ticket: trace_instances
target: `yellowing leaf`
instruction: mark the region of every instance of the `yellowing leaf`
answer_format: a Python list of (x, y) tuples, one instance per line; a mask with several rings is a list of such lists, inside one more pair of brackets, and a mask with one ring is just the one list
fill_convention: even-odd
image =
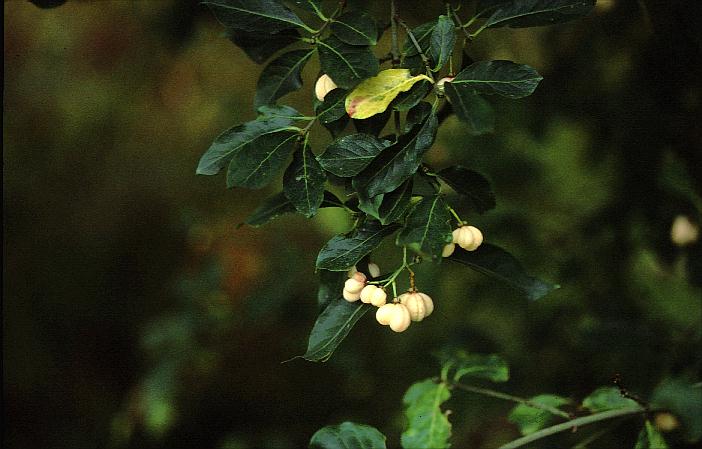
[(410, 69), (389, 69), (379, 72), (377, 76), (367, 79), (362, 82), (346, 97), (345, 104), (345, 108), (349, 116), (355, 119), (364, 119), (385, 111), (391, 102), (396, 98), (399, 93), (407, 91), (417, 82), (421, 80), (427, 80), (431, 82), (431, 79), (425, 75), (411, 76)]

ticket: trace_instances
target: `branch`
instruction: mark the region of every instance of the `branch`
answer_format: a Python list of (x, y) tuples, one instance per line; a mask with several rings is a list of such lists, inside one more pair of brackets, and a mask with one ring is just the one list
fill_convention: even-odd
[[(498, 391), (456, 383), (452, 383), (451, 386), (466, 391), (487, 396), (519, 403), (548, 412), (554, 415), (562, 417), (569, 420), (571, 419), (571, 415), (564, 411), (554, 407), (531, 401), (527, 399), (503, 393)], [(460, 221), (459, 217), (456, 218)]]
[(626, 408), (607, 411), (575, 419), (556, 425), (546, 428), (531, 434), (512, 441), (498, 448), (499, 449), (516, 449), (537, 440), (571, 429), (597, 422), (616, 418), (629, 415), (645, 413), (645, 409), (640, 406), (635, 408)]

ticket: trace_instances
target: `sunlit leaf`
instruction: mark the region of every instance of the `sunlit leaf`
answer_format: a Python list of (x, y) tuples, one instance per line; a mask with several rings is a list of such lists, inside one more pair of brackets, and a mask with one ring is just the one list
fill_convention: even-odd
[(274, 103), (279, 98), (290, 92), (297, 90), (302, 86), (301, 72), (309, 58), (314, 54), (314, 50), (295, 50), (281, 55), (269, 63), (264, 69), (259, 78), (254, 101), (255, 106), (265, 105)]
[(451, 216), (440, 194), (433, 197), (425, 197), (414, 207), (407, 217), (405, 225), (397, 237), (397, 245), (406, 246), (414, 251), (435, 261), (441, 261), (442, 251), (446, 244), (451, 243), (452, 237), (452, 230), (449, 223)]
[(309, 449), (340, 449), (344, 448), (363, 449), (386, 449), (386, 437), (375, 428), (371, 426), (349, 422), (345, 422), (337, 426), (327, 426), (317, 431), (313, 436), (310, 442)]
[(379, 245), (383, 239), (393, 233), (397, 228), (397, 226), (382, 226), (379, 221), (371, 220), (366, 220), (366, 222), (353, 232), (350, 236), (344, 235), (339, 235), (334, 237), (325, 244), (319, 253), (316, 263), (317, 269), (325, 269), (335, 271), (345, 271), (354, 265), (364, 256), (369, 253)]
[(460, 71), (450, 83), (453, 87), (464, 86), (472, 88), (476, 93), (487, 94), (498, 94), (509, 98), (516, 99), (531, 95), (543, 78), (530, 66), (503, 60), (477, 62)]
[(595, 0), (521, 0), (517, 1), (508, 1), (500, 4), (483, 26), (490, 27), (498, 27), (507, 26), (515, 28), (522, 27), (542, 26), (565, 22), (583, 17), (590, 13), (595, 5)]
[(405, 394), (403, 402), (408, 423), (408, 427), (401, 435), (401, 444), (404, 449), (415, 449), (422, 448), (441, 449), (450, 447), (449, 439), (451, 435), (451, 425), (446, 414), (439, 407), (451, 397), (448, 387), (442, 383), (436, 383), (431, 379), (426, 379), (412, 385)]
[[(519, 427), (520, 431), (524, 436), (535, 432), (547, 426), (554, 419), (554, 415), (549, 411), (523, 404), (519, 404), (509, 414), (508, 419)], [(529, 398), (530, 402), (550, 407), (557, 408), (570, 402), (569, 399), (550, 394), (544, 394)]]
[(431, 80), (425, 75), (412, 76), (409, 69), (388, 69), (382, 71), (372, 78), (367, 79), (362, 82), (352, 91), (347, 96), (345, 102), (345, 107), (349, 116), (356, 119), (364, 119), (385, 111), (389, 105), (397, 96), (401, 92), (408, 91), (417, 82), (421, 80)]

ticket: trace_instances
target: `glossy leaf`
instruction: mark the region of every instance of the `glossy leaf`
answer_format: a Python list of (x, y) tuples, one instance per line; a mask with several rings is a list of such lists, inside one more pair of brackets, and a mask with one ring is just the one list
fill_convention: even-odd
[(351, 45), (376, 45), (378, 36), (378, 27), (374, 19), (365, 11), (354, 10), (345, 13), (332, 21), (330, 25), (331, 32), (342, 41)]
[(582, 407), (593, 413), (616, 409), (638, 407), (637, 403), (631, 399), (622, 396), (618, 388), (614, 387), (601, 387), (597, 389), (582, 401)]
[(543, 78), (530, 66), (503, 60), (477, 62), (460, 71), (450, 83), (454, 86), (466, 86), (472, 88), (476, 93), (489, 94), (497, 94), (514, 99), (522, 98), (532, 94)]
[(340, 298), (331, 301), (317, 319), (309, 336), (307, 351), (301, 357), (310, 361), (326, 361), (330, 358), (334, 351), (348, 334), (356, 323), (372, 306), (358, 302), (351, 303)]
[[(551, 412), (524, 404), (518, 404), (511, 412), (508, 417), (509, 421), (517, 425), (520, 431), (524, 436), (535, 432), (547, 426), (555, 418)], [(542, 394), (529, 399), (530, 402), (550, 407), (557, 408), (570, 402), (567, 398), (549, 394)]]
[(327, 426), (317, 431), (313, 436), (310, 442), (309, 449), (339, 449), (343, 448), (364, 449), (386, 449), (385, 436), (375, 428), (371, 426), (349, 422), (345, 422), (337, 426)]
[(397, 228), (397, 226), (382, 226), (379, 221), (371, 220), (365, 220), (367, 221), (349, 236), (345, 235), (339, 235), (334, 237), (326, 243), (320, 251), (316, 263), (317, 269), (325, 269), (335, 271), (345, 271), (354, 265), (364, 256), (369, 253), (379, 245), (383, 239), (393, 233)]
[(485, 177), (478, 173), (461, 166), (451, 166), (440, 171), (436, 174), (451, 187), (455, 192), (464, 197), (469, 201), (473, 209), (480, 213), (483, 213), (495, 207), (496, 203), (495, 196), (489, 182)]
[(680, 419), (683, 425), (683, 431), (684, 437), (688, 442), (693, 443), (702, 440), (702, 388), (683, 378), (669, 378), (664, 380), (654, 389), (651, 399), (651, 406), (654, 408), (667, 409)]
[(347, 96), (345, 102), (345, 107), (349, 116), (355, 119), (364, 119), (385, 111), (391, 102), (396, 98), (399, 93), (408, 91), (417, 81), (424, 80), (430, 81), (429, 77), (425, 75), (412, 76), (409, 69), (388, 69), (380, 72), (374, 77), (367, 79), (362, 82), (352, 91)]
[(262, 135), (256, 139), (244, 144), (239, 151), (234, 154), (230, 161), (227, 173), (227, 187), (242, 187), (254, 189), (262, 188), (271, 182), (283, 167), (290, 154), (297, 145), (300, 137), (298, 128), (289, 128)]
[(407, 111), (411, 109), (421, 102), (429, 93), (433, 89), (433, 84), (423, 80), (418, 82), (407, 92), (399, 94), (396, 99), (392, 104), (394, 109), (400, 111)]
[(319, 162), (324, 169), (340, 177), (349, 177), (357, 175), (362, 170), (384, 149), (389, 146), (390, 142), (382, 140), (370, 135), (361, 133), (356, 133), (339, 138), (330, 143), (325, 152), (318, 157)]
[(263, 116), (256, 120), (232, 127), (218, 136), (208, 150), (204, 153), (199, 162), (196, 173), (202, 175), (215, 175), (225, 166), (226, 166), (235, 155), (247, 146), (263, 140), (268, 136), (278, 133), (282, 131), (286, 132), (293, 119), (281, 116), (271, 117)]
[(410, 178), (394, 191), (381, 195), (382, 199), (378, 207), (377, 218), (384, 224), (388, 224), (399, 221), (405, 214), (409, 207), (412, 196), (413, 180)]
[[(265, 224), (283, 214), (296, 212), (296, 208), (282, 191), (264, 201), (243, 223), (255, 227)], [(343, 203), (332, 193), (325, 191), (323, 196), (323, 200), (320, 207), (344, 207)]]
[(377, 136), (383, 131), (387, 124), (391, 115), (391, 109), (387, 109), (383, 112), (375, 115), (366, 119), (353, 119), (352, 121), (355, 129), (359, 132), (372, 135)]
[(450, 102), (457, 117), (469, 127), (467, 129), (471, 134), (478, 135), (494, 131), (495, 119), (495, 115), (492, 106), (484, 99), (475, 93), (473, 89), (468, 86), (455, 85), (450, 82), (445, 82), (445, 92)]
[(379, 71), (379, 64), (377, 59), (368, 46), (357, 46), (346, 44), (334, 36), (331, 36), (318, 42), (318, 47), (319, 55), (322, 71), (330, 76), (339, 87), (346, 89), (350, 89), (364, 79), (374, 76)]
[(424, 100), (418, 104), (414, 107), (408, 111), (403, 128), (404, 132), (409, 132), (413, 128), (424, 121), (428, 117), (432, 110), (432, 105)]
[[(401, 67), (410, 69), (414, 72), (424, 71), (424, 63), (421, 58), (417, 49), (408, 35), (405, 40), (402, 51), (402, 56)], [(437, 22), (435, 20), (421, 25), (411, 30), (412, 33), (426, 57), (431, 60), (431, 37)]]
[(417, 127), (409, 133), (401, 136), (398, 142), (386, 149), (377, 157), (360, 173), (353, 180), (353, 184), (357, 191), (362, 191), (364, 195), (370, 198), (380, 194), (390, 192), (396, 189), (414, 174), (421, 163), (422, 156), (433, 144), (438, 126), (438, 121), (435, 115), (431, 114), (423, 124)]
[(435, 62), (435, 65), (432, 70), (437, 71), (441, 69), (448, 61), (452, 54), (456, 38), (455, 26), (451, 18), (442, 14), (438, 19), (431, 35), (430, 42), (431, 53)]
[(346, 115), (345, 102), (346, 90), (337, 88), (328, 93), (324, 98), (324, 102), (320, 102), (315, 99), (315, 113), (317, 114), (318, 120), (324, 127), (328, 129), (334, 137), (345, 128), (350, 118)]
[(257, 111), (259, 115), (259, 120), (266, 119), (279, 119), (283, 123), (290, 124), (297, 120), (301, 120), (305, 118), (302, 114), (292, 107), (284, 105), (264, 105), (257, 108)]
[(277, 99), (300, 88), (302, 84), (301, 72), (308, 60), (314, 52), (314, 50), (295, 50), (283, 54), (269, 63), (264, 69), (259, 78), (256, 90), (254, 105), (259, 106), (275, 103)]
[(332, 301), (339, 300), (343, 300), (342, 293), (345, 281), (348, 280), (347, 273), (338, 271), (319, 270), (319, 278), (320, 278), (317, 296), (318, 305), (321, 311), (328, 306)]
[(311, 150), (306, 147), (296, 151), (292, 162), (289, 166), (284, 175), (283, 182), (283, 187), (285, 195), (295, 207), (297, 211), (308, 218), (315, 215), (323, 200), (325, 186), (326, 176)]
[(528, 275), (520, 263), (510, 254), (498, 246), (487, 243), (483, 243), (477, 250), (470, 252), (457, 247), (452, 255), (448, 259), (468, 266), (477, 271), (497, 279), (519, 290), (532, 300), (540, 299), (554, 289), (560, 287)]
[(404, 227), (397, 237), (397, 245), (406, 246), (412, 250), (435, 261), (441, 261), (443, 247), (452, 241), (452, 230), (449, 222), (451, 218), (450, 214), (440, 194), (433, 197), (424, 197), (412, 210), (408, 216)]
[(220, 22), (227, 28), (255, 32), (265, 31), (272, 34), (290, 28), (299, 27), (309, 29), (298, 16), (278, 1), (274, 0), (203, 0), (202, 3), (208, 6)]
[(294, 0), (293, 3), (297, 6), (313, 13), (318, 14), (322, 12), (321, 0)]
[(299, 41), (300, 35), (296, 29), (286, 29), (274, 34), (257, 31), (246, 31), (234, 29), (227, 30), (228, 37), (232, 42), (243, 50), (248, 57), (258, 64), (262, 64), (274, 54), (293, 43)]
[(453, 381), (458, 382), (464, 377), (476, 378), (489, 380), (493, 382), (506, 382), (509, 378), (509, 368), (507, 362), (499, 356), (495, 354), (486, 355), (484, 354), (473, 354), (462, 351), (457, 351), (445, 354), (441, 357), (443, 368), (447, 373), (452, 372), (452, 377)]
[(595, 5), (595, 0), (521, 0), (502, 3), (487, 20), (484, 26), (489, 27), (498, 27), (507, 26), (515, 28), (550, 25), (565, 22), (583, 17), (590, 13)]
[(644, 428), (639, 433), (634, 449), (668, 449), (668, 446), (662, 434), (656, 430), (649, 420), (645, 420)]
[(446, 414), (439, 407), (451, 397), (450, 391), (444, 383), (436, 383), (431, 379), (426, 379), (412, 385), (404, 395), (403, 402), (408, 423), (408, 428), (401, 434), (401, 444), (404, 449), (430, 448), (435, 449), (449, 448), (449, 439), (451, 435), (451, 425)]

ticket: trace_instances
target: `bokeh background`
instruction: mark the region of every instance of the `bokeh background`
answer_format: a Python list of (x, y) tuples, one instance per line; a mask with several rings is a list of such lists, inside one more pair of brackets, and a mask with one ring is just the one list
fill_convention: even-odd
[[(700, 370), (702, 252), (698, 243), (681, 248), (670, 243), (670, 226), (679, 213), (699, 224), (702, 158), (701, 9), (697, 1), (602, 0), (591, 17), (551, 28), (485, 31), (469, 49), (473, 59), (510, 59), (534, 66), (545, 78), (533, 96), (516, 102), (491, 98), (499, 116), (495, 133), (473, 138), (449, 117), (427, 158), (437, 168), (457, 161), (489, 176), (497, 194), (499, 208), (482, 216), (470, 216), (491, 241), (511, 250), (534, 274), (563, 286), (539, 302), (530, 303), (514, 291), (459, 266), (421, 267), (418, 282), (438, 303), (434, 317), (398, 336), (376, 325), (368, 313), (328, 363), (282, 362), (302, 353), (317, 312), (314, 259), (323, 242), (350, 225), (341, 212), (327, 209), (311, 220), (289, 215), (261, 228), (236, 227), (265, 197), (280, 190), (279, 182), (261, 191), (226, 190), (223, 177), (195, 177), (197, 160), (220, 130), (255, 117), (251, 104), (260, 69), (229, 41), (208, 10), (192, 1), (72, 2), (48, 10), (20, 1), (4, 2), (3, 199), (3, 448), (301, 448), (321, 426), (351, 420), (377, 426), (396, 447), (404, 424), (400, 399), (412, 382), (438, 374), (434, 352), (450, 345), (474, 352), (501, 354), (511, 365), (512, 377), (503, 390), (525, 396), (551, 392), (578, 400), (619, 373), (628, 388), (645, 397), (664, 377), (692, 375)], [(493, 448), (517, 436), (517, 429), (505, 419), (512, 404), (456, 392), (450, 403), (455, 448)], [(587, 448), (632, 447), (641, 420), (634, 418), (615, 424)], [(400, 15), (411, 25), (421, 24), (444, 11), (443, 1), (401, 1)], [(311, 114), (310, 87), (319, 69), (315, 61), (305, 69), (306, 88), (283, 101)], [(398, 251), (388, 243), (375, 256), (386, 272), (392, 269)], [(568, 448), (593, 433), (585, 429), (549, 442)], [(386, 2), (367, 2), (386, 21)], [(318, 149), (329, 137), (320, 129), (314, 136)]]

